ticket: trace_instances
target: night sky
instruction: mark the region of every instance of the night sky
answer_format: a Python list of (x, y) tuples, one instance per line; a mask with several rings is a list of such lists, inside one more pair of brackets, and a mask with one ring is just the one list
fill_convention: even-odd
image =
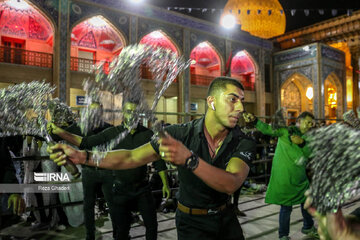
[[(358, 10), (360, 9), (360, 0), (336, 0), (338, 1), (330, 0), (325, 1), (319, 0), (279, 0), (284, 9), (287, 17), (287, 21), (286, 32), (303, 27), (334, 17), (332, 13), (332, 9), (336, 9), (337, 13), (335, 17), (347, 14), (347, 9)], [(143, 0), (146, 2), (153, 5), (164, 8), (171, 7), (184, 7), (184, 10), (171, 10), (182, 13), (216, 23), (218, 23), (221, 15), (219, 10), (224, 8), (224, 7), (228, 0)], [(214, 8), (218, 10), (213, 13), (210, 11), (203, 12), (200, 10), (192, 10), (190, 14), (187, 8), (207, 8), (211, 9)], [(305, 17), (304, 9), (309, 9), (310, 11), (309, 15)], [(290, 9), (296, 9), (295, 15), (291, 16)], [(323, 15), (319, 15), (319, 9), (325, 10)]]

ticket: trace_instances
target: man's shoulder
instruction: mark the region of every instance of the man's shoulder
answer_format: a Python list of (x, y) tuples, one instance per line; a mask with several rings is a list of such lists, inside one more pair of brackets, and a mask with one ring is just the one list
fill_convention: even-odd
[(153, 131), (150, 129), (142, 125), (138, 125), (137, 129), (135, 130), (138, 131), (140, 133), (144, 134), (148, 134), (153, 135)]
[(105, 129), (110, 127), (114, 127), (114, 125), (106, 122), (103, 123), (103, 128)]
[(234, 127), (233, 132), (233, 137), (237, 138), (240, 141), (245, 143), (252, 144), (256, 145), (256, 141), (252, 138), (248, 136), (243, 132), (239, 126), (235, 126), (237, 127)]
[(199, 124), (201, 123), (202, 119), (197, 119), (184, 123), (177, 124), (173, 124), (171, 125), (166, 127), (165, 129), (180, 129), (184, 130), (185, 129), (189, 129), (193, 128)]

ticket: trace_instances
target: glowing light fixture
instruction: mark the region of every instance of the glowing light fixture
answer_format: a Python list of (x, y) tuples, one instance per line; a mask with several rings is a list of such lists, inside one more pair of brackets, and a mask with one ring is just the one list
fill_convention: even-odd
[(151, 32), (150, 35), (152, 38), (162, 38), (165, 36), (159, 31), (153, 31), (155, 32)]
[(144, 0), (131, 0), (132, 3), (136, 3), (137, 4), (142, 2)]
[(283, 9), (278, 0), (228, 0), (227, 4), (225, 5), (223, 13), (221, 17), (220, 24), (229, 13), (234, 16), (236, 20), (237, 24), (241, 24), (241, 29), (248, 32), (252, 35), (262, 38), (268, 39), (282, 34), (285, 32), (286, 22), (285, 14)]
[(7, 3), (6, 4), (15, 9), (22, 10), (26, 10), (30, 8), (29, 4), (22, 0), (9, 0), (5, 2)]
[(246, 55), (247, 54), (243, 51), (240, 51), (236, 53), (235, 57), (245, 57)]
[(88, 20), (87, 20), (89, 24), (93, 26), (94, 27), (103, 27), (107, 25), (106, 21), (100, 16), (96, 16), (94, 17), (93, 17)]
[(346, 82), (347, 99), (347, 102), (350, 103), (352, 102), (353, 96), (352, 97), (353, 91), (353, 87), (352, 78), (348, 78)]
[(312, 87), (308, 87), (306, 93), (306, 97), (310, 100), (312, 100), (313, 96), (313, 88)]
[(207, 42), (202, 42), (198, 44), (198, 48), (199, 47), (201, 48), (210, 47)]
[(236, 19), (234, 15), (230, 14), (225, 14), (227, 15), (223, 15), (225, 16), (221, 18), (221, 22), (220, 24), (225, 28), (230, 29), (234, 27), (236, 23)]
[(337, 96), (336, 92), (334, 88), (328, 88), (328, 104), (330, 107), (331, 108), (336, 108), (337, 104)]

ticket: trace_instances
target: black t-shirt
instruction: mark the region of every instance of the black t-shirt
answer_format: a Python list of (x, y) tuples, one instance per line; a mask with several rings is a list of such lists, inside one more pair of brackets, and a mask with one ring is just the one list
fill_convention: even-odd
[(8, 149), (9, 145), (13, 145), (14, 144), (22, 146), (22, 137), (20, 136), (16, 136), (14, 137), (4, 137), (0, 138), (0, 165), (1, 163), (0, 172), (0, 183), (18, 183), (18, 181), (16, 177), (16, 173), (13, 162), (12, 161), (11, 156)]
[[(251, 162), (255, 158), (256, 144), (253, 140), (244, 135), (237, 126), (231, 130), (223, 142), (216, 156), (212, 159), (209, 153), (207, 141), (203, 131), (204, 117), (184, 124), (170, 126), (165, 129), (172, 137), (180, 141), (190, 150), (197, 154), (201, 159), (214, 166), (225, 170), (230, 159), (234, 157), (242, 159), (250, 168)], [(180, 185), (177, 197), (179, 201), (187, 207), (196, 208), (212, 208), (217, 207), (225, 203), (229, 198), (228, 194), (219, 192), (208, 186), (190, 170), (187, 169), (182, 166), (178, 166), (178, 172)], [(158, 142), (152, 141), (151, 143), (155, 151), (159, 154)]]
[[(118, 126), (109, 128), (95, 135), (83, 137), (80, 147), (82, 148), (91, 150), (94, 147), (108, 142), (117, 137), (125, 130), (124, 126), (120, 125)], [(136, 130), (133, 134), (129, 133), (119, 144), (114, 147), (114, 149), (122, 149), (129, 150), (134, 149), (143, 145), (149, 142), (153, 134), (151, 130), (139, 125)], [(136, 168), (132, 169), (120, 170), (113, 171), (116, 181), (124, 185), (129, 184), (138, 184), (147, 181), (147, 166), (146, 165)], [(153, 163), (157, 171), (162, 171), (167, 169), (164, 160), (160, 160)]]

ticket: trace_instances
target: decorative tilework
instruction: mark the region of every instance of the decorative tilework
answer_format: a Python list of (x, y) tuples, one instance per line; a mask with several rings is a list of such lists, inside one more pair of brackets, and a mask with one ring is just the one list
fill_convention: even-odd
[(58, 23), (59, 19), (58, 20), (59, 10), (59, 0), (28, 0), (31, 2), (42, 11), (45, 11), (43, 12), (47, 13), (47, 17), (50, 17), (53, 22), (54, 20), (54, 23), (57, 27)]
[(271, 59), (272, 55), (271, 52), (267, 51), (265, 51), (264, 56), (265, 54), (264, 59), (264, 63), (266, 64), (270, 64), (271, 63)]
[(220, 55), (222, 59), (224, 59), (226, 52), (225, 43), (225, 39), (218, 38), (211, 35), (204, 34), (200, 32), (191, 32), (190, 37), (190, 49), (193, 50), (198, 44), (202, 42), (207, 41), (215, 48)]
[(243, 44), (236, 42), (232, 42), (232, 53), (234, 57), (239, 51), (246, 50), (257, 63), (258, 66), (260, 63), (260, 58), (259, 49), (252, 48), (244, 44)]
[[(149, 18), (153, 18), (162, 21), (179, 25), (183, 27), (199, 30), (208, 33), (218, 36), (222, 36), (227, 35), (226, 30), (219, 26), (213, 27), (215, 25), (208, 23), (191, 18), (184, 15), (174, 13), (170, 11), (149, 6), (145, 7), (138, 7), (130, 4), (124, 1), (114, 0), (89, 0), (87, 1), (98, 3), (112, 8), (116, 8), (122, 11), (124, 11)], [(231, 39), (242, 42), (247, 42), (250, 44), (269, 49), (273, 48), (271, 41), (265, 40), (258, 38), (252, 36), (244, 32), (239, 31), (233, 32), (229, 36)]]
[(182, 53), (183, 37), (183, 33), (181, 28), (176, 26), (156, 21), (150, 20), (151, 19), (138, 18), (138, 41), (140, 41), (142, 37), (156, 30), (162, 30), (177, 46), (180, 50)]
[(59, 73), (60, 71), (59, 82), (59, 98), (62, 102), (66, 102), (66, 95), (67, 65), (67, 55), (68, 51), (67, 47), (68, 35), (68, 24), (69, 26), (68, 17), (68, 0), (61, 0), (60, 5), (61, 10), (60, 21), (60, 40), (59, 38), (60, 44), (60, 68)]
[(130, 22), (131, 20), (130, 27), (130, 39), (129, 44), (134, 44), (138, 42), (137, 35), (137, 17), (135, 16), (130, 16)]
[(295, 73), (300, 73), (310, 80), (312, 82), (314, 82), (312, 78), (313, 77), (312, 72), (314, 67), (311, 64), (310, 66), (306, 66), (298, 68), (291, 68), (291, 69), (280, 72), (280, 86), (292, 75)]
[(327, 77), (333, 72), (335, 73), (341, 82), (343, 82), (346, 80), (344, 79), (343, 78), (343, 70), (340, 68), (334, 68), (334, 66), (325, 65), (323, 66), (322, 77), (322, 82), (324, 82)]
[(314, 68), (313, 71), (313, 80), (314, 78), (313, 85), (314, 92), (313, 105), (313, 109), (315, 117), (319, 118), (320, 116), (319, 107), (320, 109), (320, 105), (319, 98), (320, 100), (319, 92), (320, 91), (318, 91), (321, 86), (321, 83), (319, 87), (319, 83), (318, 74), (319, 69), (316, 66), (317, 66), (316, 64)]
[(327, 46), (323, 45), (321, 47), (321, 55), (326, 58), (331, 59), (331, 60), (343, 63), (345, 62), (345, 54), (339, 51)]
[(308, 46), (297, 48), (293, 50), (284, 52), (280, 54), (275, 55), (274, 58), (274, 64), (277, 65), (287, 63), (287, 62), (303, 60), (314, 57), (316, 57), (316, 54), (317, 50), (316, 45), (308, 45)]
[[(340, 68), (335, 68), (332, 66), (327, 65), (323, 65), (322, 68), (322, 84), (324, 87), (325, 81), (330, 74), (331, 76), (331, 73), (334, 73), (336, 77), (335, 79), (339, 80), (339, 82), (335, 80), (336, 87), (339, 89), (337, 89), (338, 93), (338, 96), (344, 96), (342, 97), (338, 97), (337, 102), (338, 107), (337, 108), (337, 117), (341, 118), (344, 111), (344, 109), (347, 107), (343, 104), (346, 102), (346, 97), (345, 93), (346, 93), (345, 75), (345, 71)], [(323, 101), (325, 101), (324, 97), (324, 93), (322, 97)]]
[(81, 21), (96, 15), (100, 15), (104, 17), (116, 28), (121, 32), (128, 41), (130, 34), (130, 25), (129, 27), (130, 19), (130, 15), (123, 13), (119, 14), (119, 12), (114, 11), (92, 5), (86, 4), (79, 2), (73, 1), (70, 5), (70, 20), (69, 24), (71, 29), (77, 24)]
[[(183, 78), (183, 90), (182, 88), (183, 96), (183, 101), (182, 103), (183, 107), (182, 111), (185, 112), (190, 112), (190, 103), (191, 99), (190, 94), (191, 83), (190, 78), (190, 68), (188, 68), (184, 71)], [(190, 31), (187, 29), (185, 29), (184, 32), (184, 54), (187, 59), (188, 57), (189, 59), (191, 50), (190, 47)], [(184, 122), (189, 121), (190, 121), (190, 116), (185, 116), (184, 118)]]

